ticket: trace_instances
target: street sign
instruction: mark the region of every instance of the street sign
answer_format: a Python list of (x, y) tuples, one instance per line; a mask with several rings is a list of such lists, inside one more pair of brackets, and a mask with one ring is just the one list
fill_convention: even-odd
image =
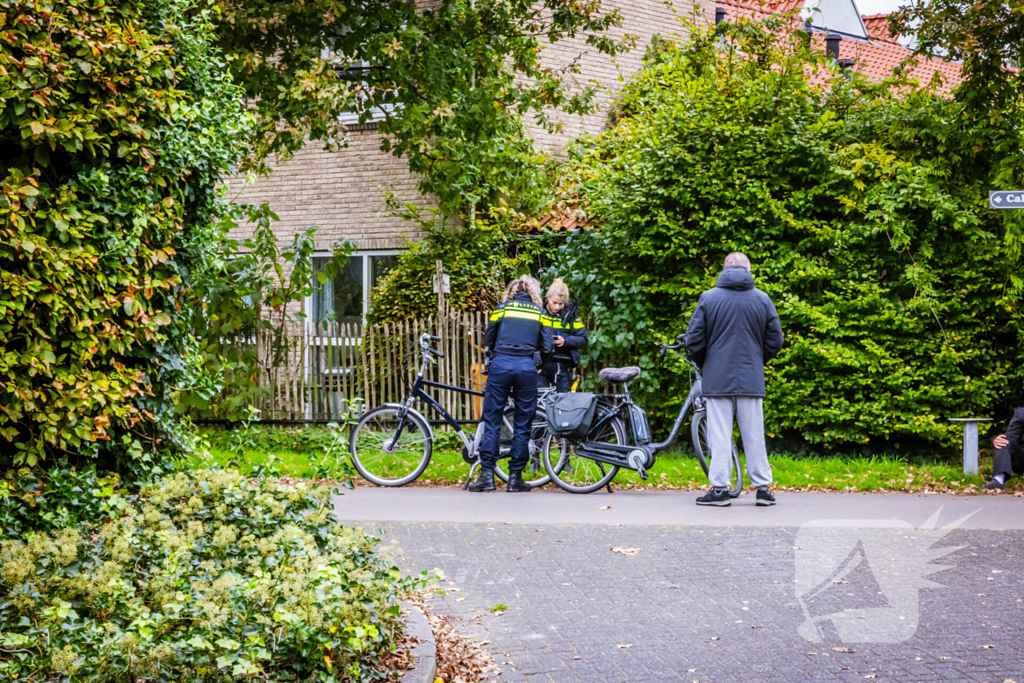
[(989, 196), (989, 208), (996, 209), (1024, 209), (1024, 191), (990, 191)]

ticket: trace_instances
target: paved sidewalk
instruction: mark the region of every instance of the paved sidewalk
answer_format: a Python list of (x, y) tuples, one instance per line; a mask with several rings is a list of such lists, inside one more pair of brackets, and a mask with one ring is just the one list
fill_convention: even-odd
[(814, 519), (891, 519), (895, 517), (920, 524), (942, 506), (944, 522), (978, 511), (962, 528), (1024, 530), (1024, 499), (1006, 495), (950, 495), (842, 493), (777, 493), (781, 504), (770, 508), (756, 508), (753, 491), (747, 490), (727, 509), (699, 507), (694, 504), (699, 492), (653, 491), (633, 491), (599, 492), (587, 495), (572, 495), (547, 488), (520, 495), (501, 493), (479, 495), (452, 488), (396, 488), (360, 487), (338, 498), (335, 506), (342, 518), (402, 521), (546, 523), (652, 525), (675, 524), (722, 526), (795, 527)]
[[(385, 545), (396, 541), (402, 551), (396, 562), (406, 571), (441, 568), (449, 593), (436, 599), (438, 609), (462, 618), (461, 629), (485, 644), (504, 670), (498, 680), (572, 682), (725, 681), (979, 681), (1024, 683), (1024, 500), (1007, 497), (976, 497), (834, 494), (781, 494), (776, 508), (757, 509), (749, 495), (729, 509), (704, 510), (693, 505), (694, 493), (637, 492), (579, 496), (543, 491), (522, 495), (473, 495), (438, 489), (359, 489), (338, 499), (341, 518), (384, 533)], [(901, 520), (910, 524), (895, 537), (910, 540), (936, 533), (918, 528), (942, 506), (938, 527), (980, 510), (934, 545), (963, 548), (936, 561), (950, 568), (928, 577), (943, 587), (914, 590), (914, 605), (900, 601), (884, 562), (902, 558), (881, 556), (866, 534), (862, 543), (871, 562), (833, 580), (821, 600), (797, 599), (798, 564), (807, 567), (808, 545), (821, 542), (799, 526), (813, 519)], [(890, 612), (897, 627), (913, 622), (904, 643), (850, 642), (827, 620), (821, 623), (824, 642), (807, 642), (799, 630), (809, 616), (831, 613), (869, 614), (872, 608)], [(841, 540), (859, 532), (835, 522), (825, 532)], [(633, 556), (610, 552), (611, 547), (640, 549)], [(501, 603), (510, 608), (498, 616), (488, 610)]]

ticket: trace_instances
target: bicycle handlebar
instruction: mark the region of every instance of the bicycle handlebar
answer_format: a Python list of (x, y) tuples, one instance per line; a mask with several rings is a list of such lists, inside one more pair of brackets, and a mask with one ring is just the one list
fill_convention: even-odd
[(443, 353), (433, 348), (432, 343), (441, 341), (440, 337), (424, 333), (420, 338), (421, 347), (425, 353), (432, 355), (439, 358), (444, 358)]
[[(663, 343), (660, 350), (660, 359), (664, 359), (665, 355), (668, 350), (673, 350), (677, 351), (684, 348), (684, 334), (681, 334), (676, 337), (677, 342), (673, 344)], [(690, 365), (699, 370), (697, 364), (687, 355), (685, 355), (684, 360)]]
[(660, 351), (660, 358), (663, 360), (668, 350), (678, 350), (683, 347), (682, 341), (678, 341), (676, 344), (672, 344), (662, 343)]

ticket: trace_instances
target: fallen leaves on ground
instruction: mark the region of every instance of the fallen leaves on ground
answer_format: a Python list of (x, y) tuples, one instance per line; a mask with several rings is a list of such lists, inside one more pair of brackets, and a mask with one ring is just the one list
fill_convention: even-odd
[(625, 548), (613, 547), (609, 549), (615, 553), (626, 555), (635, 555), (639, 553), (641, 549), (637, 548)]
[(481, 648), (482, 644), (462, 635), (454, 624), (459, 618), (433, 612), (420, 595), (409, 600), (424, 612), (434, 635), (437, 649), (437, 677), (446, 683), (472, 683), (489, 679), (489, 674), (501, 674), (501, 669), (490, 654)]
[(395, 645), (394, 650), (382, 656), (381, 661), (382, 667), (394, 672), (397, 671), (398, 678), (394, 678), (394, 673), (388, 679), (389, 683), (393, 683), (401, 680), (401, 672), (406, 670), (412, 668), (415, 662), (410, 656), (413, 649), (420, 641), (403, 630)]

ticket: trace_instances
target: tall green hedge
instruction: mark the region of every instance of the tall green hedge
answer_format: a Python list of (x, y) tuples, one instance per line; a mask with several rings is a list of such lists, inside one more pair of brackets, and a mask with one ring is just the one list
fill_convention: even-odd
[(1002, 161), (976, 130), (967, 131), (961, 103), (897, 78), (878, 84), (842, 77), (823, 55), (810, 52), (796, 36), (790, 38), (779, 21), (744, 22), (699, 35), (684, 47), (664, 43), (618, 101), (615, 129), (579, 146), (565, 185), (590, 215), (593, 226), (568, 241), (559, 253), (554, 271), (565, 277), (602, 324), (591, 338), (589, 358), (639, 357), (646, 403), (662, 417), (673, 414), (686, 393), (683, 363), (658, 364), (655, 345), (684, 331), (700, 293), (713, 286), (725, 255), (737, 249), (751, 256), (756, 284), (776, 300), (787, 344), (768, 370), (767, 428), (776, 439), (814, 449), (955, 451), (959, 431), (946, 418), (971, 415), (1004, 418), (1011, 406), (1024, 404), (1024, 355), (1021, 296), (1009, 276), (1022, 268), (1009, 245), (1022, 234), (1018, 218), (987, 209), (990, 173)]
[(223, 66), (209, 40), (212, 33), (205, 7), (186, 0), (0, 0), (0, 257), (0, 464), (35, 464), (77, 453), (136, 466), (151, 460), (158, 439), (175, 436), (171, 408), (172, 391), (190, 381), (189, 340), (181, 314), (192, 265), (214, 246), (217, 232), (212, 226), (220, 211), (214, 184), (236, 157), (246, 119), (239, 92), (225, 80)]

